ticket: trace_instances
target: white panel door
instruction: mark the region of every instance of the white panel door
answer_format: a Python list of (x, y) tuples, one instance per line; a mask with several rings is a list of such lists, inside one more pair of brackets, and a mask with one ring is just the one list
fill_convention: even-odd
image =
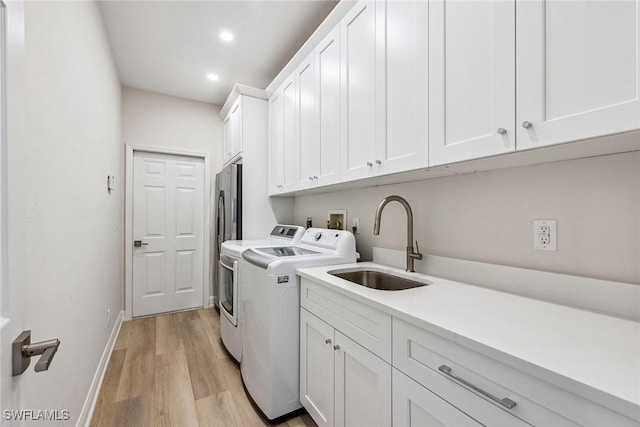
[(345, 15), (340, 24), (341, 40), (342, 94), (342, 144), (341, 173), (344, 180), (358, 179), (376, 174), (375, 160), (376, 146), (385, 143), (385, 109), (384, 30), (384, 5), (374, 1), (360, 1)]
[[(640, 128), (640, 0), (607, 0), (585, 1), (560, 0), (548, 1), (539, 0), (518, 3), (516, 24), (517, 34), (517, 133), (517, 149), (524, 149), (617, 133)], [(523, 127), (524, 122), (529, 122), (531, 126)]]
[(481, 426), (481, 424), (441, 398), (394, 368), (393, 373), (393, 426), (413, 427)]
[(230, 111), (231, 117), (232, 137), (232, 141), (231, 145), (232, 149), (232, 157), (238, 155), (242, 150), (242, 119), (243, 121), (242, 112), (242, 97), (239, 97), (235, 104), (232, 107)]
[(312, 52), (302, 63), (296, 71), (297, 89), (298, 121), (297, 125), (299, 142), (299, 172), (297, 173), (299, 181), (298, 188), (307, 188), (315, 184), (320, 174), (320, 146), (318, 124), (318, 114), (316, 98), (316, 72), (315, 59)]
[(203, 306), (204, 262), (203, 258), (204, 208), (204, 163), (202, 158), (185, 157), (135, 151), (134, 155), (133, 184), (133, 240), (141, 240), (142, 246), (133, 248), (133, 317)]
[(226, 163), (232, 158), (233, 154), (232, 126), (231, 113), (229, 113), (223, 122), (223, 131), (224, 135), (223, 140), (223, 162)]
[(317, 86), (318, 124), (320, 153), (319, 154), (319, 170), (317, 183), (322, 185), (334, 183), (340, 181), (341, 135), (340, 127), (341, 121), (340, 76), (340, 27), (336, 26), (318, 45), (315, 52)]
[(283, 85), (282, 93), (283, 99), (283, 185), (282, 189), (286, 191), (291, 190), (297, 186), (299, 179), (299, 149), (297, 123), (297, 111), (298, 107), (297, 102), (295, 73)]
[(335, 330), (336, 357), (335, 368), (335, 426), (391, 426), (391, 365), (390, 365), (344, 335)]
[(333, 347), (334, 333), (334, 328), (304, 309), (301, 309), (300, 342), (300, 401), (319, 427), (334, 425), (334, 357), (335, 351)]
[(515, 0), (431, 0), (429, 4), (429, 164), (436, 165), (477, 158), (513, 151), (515, 147)]
[(276, 194), (282, 191), (284, 180), (284, 127), (283, 104), (283, 98), (282, 91), (278, 90), (272, 96), (269, 101), (269, 120), (270, 172), (270, 185), (269, 190), (270, 194)]
[(428, 1), (388, 1), (386, 5), (386, 69), (387, 83), (386, 96), (387, 108), (386, 143), (375, 158), (381, 160), (378, 173), (392, 173), (410, 170), (428, 166)]

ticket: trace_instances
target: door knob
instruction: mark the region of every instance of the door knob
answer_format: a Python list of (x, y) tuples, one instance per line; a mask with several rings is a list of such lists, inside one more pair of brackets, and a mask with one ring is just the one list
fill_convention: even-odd
[(532, 123), (528, 121), (524, 121), (522, 124), (522, 127), (526, 129), (529, 129), (533, 127), (533, 125)]
[(31, 344), (31, 331), (27, 330), (22, 332), (14, 341), (12, 345), (12, 375), (15, 376), (21, 375), (28, 367), (30, 363), (30, 358), (38, 355), (42, 355), (36, 364), (35, 371), (38, 372), (48, 370), (52, 360), (60, 345), (60, 340), (54, 339)]
[(140, 240), (134, 240), (134, 247), (140, 247), (148, 245), (148, 243), (144, 243)]

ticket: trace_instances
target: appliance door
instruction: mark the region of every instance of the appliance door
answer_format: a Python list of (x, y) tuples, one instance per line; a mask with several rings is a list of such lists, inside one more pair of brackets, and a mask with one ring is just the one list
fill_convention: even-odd
[(237, 288), (238, 260), (221, 253), (219, 263), (219, 292), (220, 310), (229, 321), (235, 326), (237, 326), (238, 308), (238, 290)]

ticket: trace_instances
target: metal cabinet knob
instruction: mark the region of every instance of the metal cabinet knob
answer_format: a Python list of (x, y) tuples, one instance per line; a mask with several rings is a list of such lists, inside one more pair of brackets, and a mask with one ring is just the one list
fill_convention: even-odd
[(336, 345), (333, 346), (334, 350), (339, 350), (340, 348), (340, 346), (336, 344)]
[(311, 176), (307, 178), (311, 181), (315, 180), (314, 179), (314, 177), (311, 177)]
[(532, 123), (528, 121), (524, 121), (522, 124), (522, 127), (526, 129), (529, 129), (533, 127), (533, 125)]
[(328, 337), (325, 341), (326, 344), (331, 344), (332, 340), (329, 338)]
[(380, 160), (375, 160), (375, 163), (379, 165), (380, 164), (383, 162)]
[(276, 185), (276, 188), (281, 188), (284, 186), (282, 185)]
[(507, 134), (507, 130), (504, 128), (498, 128), (497, 131), (498, 134), (503, 135)]
[(313, 176), (313, 179), (316, 180), (318, 179), (318, 176)]
[(373, 167), (373, 163), (371, 162), (367, 162), (367, 164), (366, 162), (367, 166), (371, 167), (372, 165)]

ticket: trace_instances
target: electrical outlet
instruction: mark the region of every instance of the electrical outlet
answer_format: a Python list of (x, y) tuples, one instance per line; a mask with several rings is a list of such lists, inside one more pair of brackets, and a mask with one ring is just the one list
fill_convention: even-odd
[(359, 234), (359, 218), (353, 218), (352, 223), (352, 230), (354, 234)]
[(557, 220), (533, 220), (533, 248), (538, 250), (557, 251)]

